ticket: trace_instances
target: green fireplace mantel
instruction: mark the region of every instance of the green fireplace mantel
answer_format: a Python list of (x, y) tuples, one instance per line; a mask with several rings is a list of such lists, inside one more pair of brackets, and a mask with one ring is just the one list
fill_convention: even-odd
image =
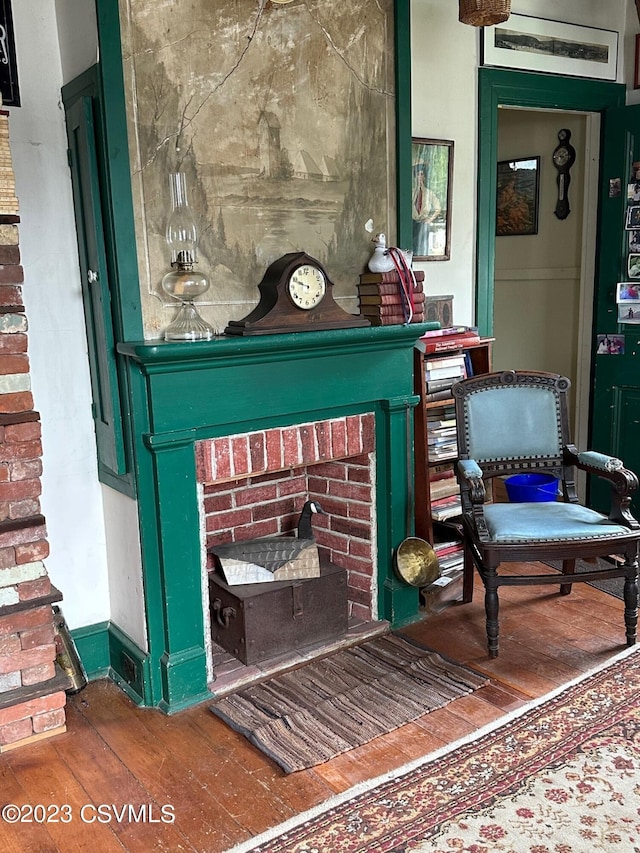
[(407, 534), (407, 464), (406, 413), (418, 401), (413, 392), (413, 346), (419, 337), (437, 324), (422, 324), (236, 338), (189, 343), (139, 342), (118, 344), (128, 369), (142, 555), (149, 652), (141, 676), (142, 702), (172, 712), (209, 697), (204, 631), (201, 541), (194, 444), (201, 439), (373, 411), (376, 424), (377, 581), (379, 617), (397, 627), (419, 618), (418, 592), (397, 579), (392, 569), (394, 549)]

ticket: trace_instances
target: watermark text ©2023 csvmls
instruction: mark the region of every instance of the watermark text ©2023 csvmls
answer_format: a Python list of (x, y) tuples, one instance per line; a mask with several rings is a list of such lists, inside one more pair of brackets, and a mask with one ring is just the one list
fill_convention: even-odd
[(55, 823), (70, 823), (77, 819), (87, 824), (98, 823), (106, 824), (113, 823), (140, 823), (173, 824), (175, 820), (174, 806), (169, 804), (159, 805), (155, 803), (131, 804), (103, 804), (88, 803), (81, 806), (73, 806), (69, 804), (34, 804), (24, 804), (20, 805), (11, 803), (0, 806), (0, 819), (7, 824), (32, 823), (40, 824)]

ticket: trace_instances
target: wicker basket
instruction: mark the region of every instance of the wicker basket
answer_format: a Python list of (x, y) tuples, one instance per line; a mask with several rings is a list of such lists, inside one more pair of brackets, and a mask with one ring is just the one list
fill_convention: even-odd
[(460, 22), (474, 26), (489, 26), (506, 21), (509, 18), (511, 10), (511, 0), (459, 0), (459, 18)]

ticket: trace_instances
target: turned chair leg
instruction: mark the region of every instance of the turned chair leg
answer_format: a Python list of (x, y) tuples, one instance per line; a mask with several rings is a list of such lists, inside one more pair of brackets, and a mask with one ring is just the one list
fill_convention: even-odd
[(494, 658), (498, 657), (499, 647), (499, 604), (497, 584), (497, 574), (495, 568), (489, 568), (483, 577), (485, 585), (485, 599), (486, 627), (488, 646), (489, 657)]
[(473, 600), (474, 576), (475, 567), (471, 549), (465, 545), (463, 555), (463, 594), (462, 599), (463, 603), (469, 603)]
[(632, 563), (629, 562), (625, 564), (633, 566), (634, 571), (625, 577), (624, 590), (624, 599), (625, 607), (624, 616), (626, 631), (627, 646), (631, 646), (635, 645), (636, 641), (638, 614), (638, 562), (636, 558)]
[[(575, 573), (576, 559), (571, 559), (563, 561), (562, 570), (563, 575), (571, 575)], [(573, 584), (570, 583), (566, 584), (560, 584), (560, 595), (568, 595), (571, 591)]]

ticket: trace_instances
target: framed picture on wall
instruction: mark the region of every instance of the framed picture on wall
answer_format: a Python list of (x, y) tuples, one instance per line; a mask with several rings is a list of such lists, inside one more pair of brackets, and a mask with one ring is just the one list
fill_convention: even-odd
[(414, 259), (422, 261), (443, 260), (450, 260), (451, 201), (452, 195), (453, 141), (412, 138), (412, 246)]
[(499, 161), (497, 167), (496, 218), (496, 236), (509, 236), (534, 235), (538, 233), (539, 179), (540, 156), (534, 156), (520, 159)]
[(577, 25), (512, 13), (506, 22), (490, 27), (484, 27), (482, 35), (482, 64), (497, 67), (615, 81), (617, 73), (618, 33), (614, 31)]

